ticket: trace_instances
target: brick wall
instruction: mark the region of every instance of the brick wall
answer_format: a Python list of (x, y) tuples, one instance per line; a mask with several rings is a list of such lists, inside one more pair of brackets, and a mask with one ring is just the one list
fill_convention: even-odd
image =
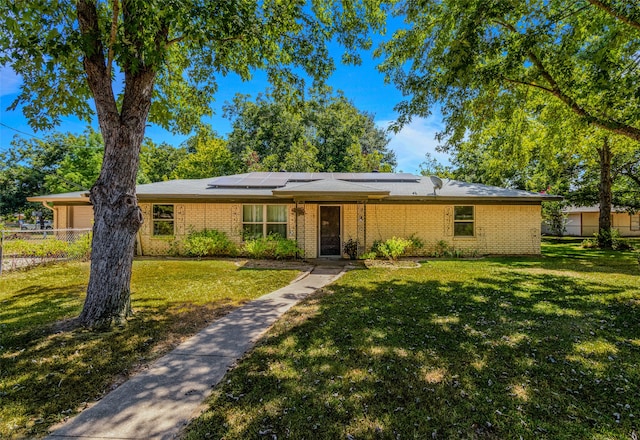
[(318, 204), (305, 204), (304, 225), (304, 253), (307, 258), (316, 258), (318, 251), (318, 239), (317, 235), (318, 225)]
[(540, 206), (532, 205), (475, 205), (475, 232), (473, 237), (455, 237), (453, 231), (453, 205), (381, 205), (369, 204), (366, 208), (366, 226), (367, 248), (371, 247), (374, 240), (385, 240), (394, 236), (404, 238), (414, 234), (425, 242), (425, 248), (420, 252), (425, 255), (434, 251), (439, 240), (444, 240), (450, 247), (470, 253), (487, 254), (540, 254), (540, 231), (541, 211)]
[[(434, 251), (438, 242), (443, 239), (450, 247), (470, 253), (487, 254), (540, 254), (540, 205), (475, 205), (475, 232), (473, 237), (453, 237), (453, 205), (383, 204), (368, 204), (363, 208), (355, 204), (342, 204), (342, 242), (354, 238), (366, 243), (365, 250), (369, 250), (375, 240), (385, 240), (394, 236), (406, 238), (413, 234), (425, 241), (425, 247), (420, 253), (427, 255)], [(215, 229), (225, 232), (237, 244), (241, 244), (242, 218), (242, 205), (230, 203), (174, 203), (174, 218), (176, 239), (183, 238), (190, 230)], [(307, 258), (316, 258), (318, 251), (318, 204), (307, 203), (298, 206), (305, 211), (299, 218), (296, 232), (295, 205), (288, 205), (288, 236), (293, 239), (297, 236)], [(164, 255), (168, 253), (175, 237), (153, 237), (152, 203), (140, 203), (145, 221), (138, 235), (144, 255)], [(365, 224), (363, 231), (358, 230), (359, 211), (363, 216)], [(60, 207), (57, 220), (59, 225), (64, 219), (64, 208)]]
[[(152, 203), (141, 203), (140, 207), (143, 213), (144, 223), (139, 234), (143, 255), (164, 255), (168, 254), (173, 243), (184, 237), (191, 231), (200, 231), (204, 229), (214, 229), (226, 233), (229, 238), (239, 246), (242, 242), (242, 204), (234, 203), (174, 203), (174, 219), (175, 237), (154, 237), (153, 234)], [(292, 211), (295, 205), (287, 205), (288, 213), (288, 225), (287, 230), (288, 238), (295, 238), (295, 219)]]
[(139, 237), (144, 255), (166, 255), (174, 242), (184, 237), (192, 230), (197, 231), (205, 229), (215, 229), (226, 233), (232, 241), (240, 244), (242, 240), (241, 234), (242, 230), (242, 208), (241, 204), (209, 203), (174, 203), (174, 221), (175, 237), (154, 237), (153, 234), (152, 203), (141, 203), (140, 207), (143, 213), (144, 222), (140, 231)]

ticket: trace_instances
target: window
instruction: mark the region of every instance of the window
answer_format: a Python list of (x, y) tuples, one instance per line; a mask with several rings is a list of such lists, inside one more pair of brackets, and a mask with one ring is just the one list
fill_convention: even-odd
[(153, 236), (174, 236), (174, 205), (168, 204), (155, 204), (153, 207)]
[(467, 237), (474, 237), (474, 206), (454, 206), (454, 236)]
[(243, 205), (243, 237), (246, 239), (264, 237), (273, 234), (277, 234), (284, 238), (287, 237), (287, 205)]

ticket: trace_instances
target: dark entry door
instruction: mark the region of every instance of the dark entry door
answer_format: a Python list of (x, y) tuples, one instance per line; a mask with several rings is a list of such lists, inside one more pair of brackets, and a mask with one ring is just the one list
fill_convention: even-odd
[(341, 228), (340, 221), (340, 206), (320, 206), (320, 256), (341, 256), (341, 241), (340, 232)]

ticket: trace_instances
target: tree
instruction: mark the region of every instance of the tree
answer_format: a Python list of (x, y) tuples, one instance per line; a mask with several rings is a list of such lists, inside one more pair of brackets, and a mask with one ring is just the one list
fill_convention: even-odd
[(634, 189), (624, 174), (627, 169), (633, 176), (633, 168), (629, 168), (638, 151), (638, 143), (625, 137), (586, 124), (562, 104), (537, 91), (527, 91), (527, 99), (523, 99), (513, 92), (505, 92), (489, 106), (483, 99), (469, 100), (466, 105), (470, 111), (458, 119), (459, 123), (467, 127), (467, 136), (461, 142), (450, 138), (444, 147), (454, 154), (454, 164), (458, 166), (455, 172), (456, 178), (501, 186), (507, 186), (536, 191), (549, 191), (563, 195), (574, 204), (600, 204), (600, 246), (610, 247), (611, 228), (610, 217), (612, 203), (621, 206), (630, 206), (631, 200), (627, 195), (639, 192), (640, 185)]
[(313, 0), (310, 5), (300, 2), (234, 0), (218, 1), (65, 0), (51, 2), (44, 0), (8, 0), (0, 3), (0, 64), (10, 66), (23, 80), (21, 91), (11, 109), (21, 108), (34, 128), (49, 128), (57, 124), (62, 116), (73, 114), (89, 120), (93, 111), (88, 101), (92, 99), (106, 148), (100, 174), (89, 194), (94, 211), (92, 258), (87, 295), (78, 323), (94, 327), (121, 321), (131, 314), (129, 289), (135, 237), (143, 218), (137, 203), (135, 189), (141, 147), (147, 121), (184, 134), (199, 123), (201, 116), (211, 112), (209, 104), (216, 90), (216, 77), (234, 72), (246, 81), (254, 69), (266, 69), (269, 79), (276, 85), (288, 85), (300, 91), (305, 83), (296, 72), (300, 70), (315, 80), (323, 81), (334, 67), (327, 55), (326, 41), (334, 39), (347, 46), (347, 58), (357, 59), (357, 49), (371, 44), (364, 36), (368, 25), (381, 29), (385, 15), (375, 0), (365, 2)]
[[(88, 128), (83, 136), (77, 136), (70, 134), (66, 135), (65, 141), (69, 146), (67, 151), (58, 164), (53, 174), (44, 177), (46, 192), (50, 194), (55, 193), (61, 193), (81, 190), (88, 191), (98, 178), (103, 158), (104, 150), (102, 136), (91, 128)], [(54, 143), (54, 148), (57, 148)]]
[(162, 143), (157, 145), (147, 138), (141, 146), (140, 163), (138, 175), (137, 179), (138, 183), (147, 183), (165, 181), (173, 178), (175, 170), (179, 163), (186, 158), (188, 154), (186, 148), (182, 147), (174, 147), (166, 143)]
[(375, 126), (373, 116), (360, 111), (340, 93), (334, 96), (329, 88), (316, 88), (305, 102), (293, 102), (285, 95), (259, 95), (253, 103), (248, 95), (237, 95), (233, 101), (225, 106), (225, 114), (232, 122), (232, 130), (228, 138), (230, 150), (243, 159), (247, 169), (277, 171), (281, 169), (313, 171), (338, 171), (351, 172), (381, 170), (391, 171), (396, 165), (395, 154), (387, 148), (389, 140), (385, 131)]
[(440, 163), (431, 153), (427, 152), (425, 155), (425, 160), (419, 164), (420, 172), (421, 176), (431, 176), (431, 175), (443, 178), (453, 179), (455, 176), (455, 170), (451, 166), (447, 166)]
[(10, 214), (38, 209), (38, 205), (27, 202), (29, 196), (68, 191), (88, 190), (97, 178), (103, 153), (102, 140), (101, 135), (89, 128), (83, 135), (57, 133), (42, 139), (27, 139), (16, 137), (12, 142), (9, 150), (0, 154), (0, 215)]
[(200, 130), (197, 135), (185, 141), (187, 154), (177, 165), (172, 173), (172, 178), (185, 179), (198, 179), (223, 175), (233, 174), (237, 172), (239, 168), (239, 162), (228, 149), (225, 141), (217, 137), (213, 132)]
[(395, 35), (376, 52), (385, 57), (380, 68), (410, 99), (399, 104), (399, 124), (405, 123), (414, 115), (427, 116), (434, 105), (441, 104), (447, 125), (444, 136), (463, 139), (466, 127), (455, 124), (459, 115), (468, 111), (467, 101), (482, 98), (488, 102), (499, 98), (502, 92), (525, 89), (541, 91), (564, 105), (584, 122), (605, 130), (640, 142), (640, 4), (618, 0), (553, 1), (537, 0), (525, 2), (472, 0), (462, 3), (456, 0), (428, 1), (406, 0), (396, 8), (396, 14), (404, 16), (409, 27), (395, 31)]

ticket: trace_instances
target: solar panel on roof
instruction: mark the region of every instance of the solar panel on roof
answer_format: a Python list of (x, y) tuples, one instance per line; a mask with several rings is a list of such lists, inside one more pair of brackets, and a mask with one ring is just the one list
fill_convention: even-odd
[(210, 188), (276, 188), (285, 186), (289, 182), (308, 182), (322, 180), (338, 180), (354, 182), (415, 182), (419, 181), (420, 177), (407, 173), (310, 173), (296, 172), (298, 173), (276, 172), (256, 172), (240, 175), (219, 177), (213, 180), (208, 186)]
[(341, 180), (360, 182), (415, 182), (419, 180), (419, 176), (407, 173), (339, 173), (344, 175), (344, 177), (335, 177)]
[(230, 176), (222, 177), (214, 179), (208, 186), (210, 188), (228, 188), (232, 187), (237, 188), (241, 187), (248, 188), (274, 188), (286, 185), (288, 178), (287, 173), (251, 173), (246, 175)]

